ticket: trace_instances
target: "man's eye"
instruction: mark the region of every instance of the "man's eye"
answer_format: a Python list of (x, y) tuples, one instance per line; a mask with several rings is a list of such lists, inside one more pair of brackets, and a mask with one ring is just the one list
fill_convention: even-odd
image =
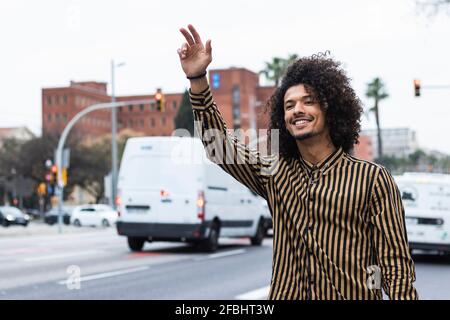
[(293, 107), (291, 106), (293, 105), (286, 105), (285, 108), (287, 110)]

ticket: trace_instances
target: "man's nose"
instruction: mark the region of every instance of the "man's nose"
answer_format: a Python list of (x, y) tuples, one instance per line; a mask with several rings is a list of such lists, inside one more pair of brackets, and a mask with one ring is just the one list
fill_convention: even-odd
[(304, 106), (303, 103), (299, 102), (297, 102), (294, 107), (294, 114), (304, 114), (305, 112)]

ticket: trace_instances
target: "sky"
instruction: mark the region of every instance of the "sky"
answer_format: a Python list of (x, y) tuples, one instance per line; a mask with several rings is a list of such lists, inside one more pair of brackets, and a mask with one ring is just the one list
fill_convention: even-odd
[[(342, 62), (356, 92), (367, 110), (373, 105), (365, 96), (366, 85), (375, 77), (380, 77), (386, 85), (390, 97), (380, 103), (380, 121), (383, 128), (407, 127), (416, 131), (419, 145), (423, 148), (436, 150), (450, 154), (450, 140), (447, 135), (450, 119), (450, 89), (427, 89), (426, 86), (450, 85), (450, 15), (445, 12), (430, 17), (419, 10), (415, 0), (339, 0), (292, 1), (288, 0), (268, 1), (264, 0), (190, 1), (153, 0), (149, 1), (51, 0), (30, 1), (24, 0), (2, 0), (0, 4), (1, 69), (0, 74), (0, 127), (26, 126), (39, 136), (41, 132), (41, 88), (69, 86), (70, 80), (109, 82), (111, 58), (126, 65), (116, 69), (116, 91), (117, 95), (151, 94), (160, 86), (164, 92), (182, 92), (188, 85), (180, 66), (176, 50), (184, 41), (178, 29), (192, 22), (204, 40), (212, 39), (213, 59), (210, 68), (244, 67), (256, 72), (275, 56), (287, 57), (291, 52), (303, 56), (329, 50), (333, 58)], [(420, 98), (414, 98), (413, 83), (414, 78), (420, 79), (424, 87)], [(374, 115), (362, 117), (362, 129), (375, 129)], [(262, 79), (261, 84), (269, 84)]]

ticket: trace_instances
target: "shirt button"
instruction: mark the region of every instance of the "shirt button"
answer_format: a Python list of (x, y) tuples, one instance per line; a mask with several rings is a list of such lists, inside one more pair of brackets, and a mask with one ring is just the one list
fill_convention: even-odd
[(309, 197), (309, 201), (312, 202), (313, 202), (314, 198), (313, 200), (313, 197)]

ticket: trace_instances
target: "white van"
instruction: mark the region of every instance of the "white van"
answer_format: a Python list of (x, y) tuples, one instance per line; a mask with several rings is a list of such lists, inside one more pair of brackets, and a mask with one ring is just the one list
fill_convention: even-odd
[(450, 252), (450, 175), (446, 174), (422, 173), (405, 173), (402, 175), (394, 177), (400, 191), (405, 209), (405, 219), (410, 249), (435, 250), (443, 252)]
[(207, 251), (216, 251), (219, 235), (225, 237), (250, 237), (252, 245), (260, 245), (271, 222), (270, 212), (264, 205), (261, 197), (252, 192), (208, 159), (202, 143), (198, 138), (184, 137), (138, 137), (128, 139), (125, 148), (121, 163), (118, 181), (118, 198), (119, 218), (117, 224), (118, 235), (128, 236), (128, 243), (131, 250), (140, 251), (146, 241), (181, 241), (195, 244)]

